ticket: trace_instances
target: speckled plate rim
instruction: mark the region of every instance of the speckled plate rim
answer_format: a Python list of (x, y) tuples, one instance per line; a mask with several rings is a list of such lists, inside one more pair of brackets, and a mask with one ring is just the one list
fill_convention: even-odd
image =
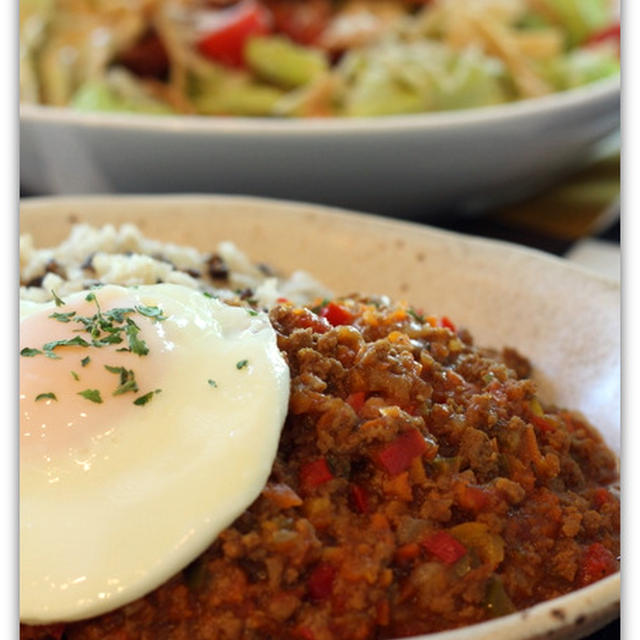
[(103, 128), (146, 130), (177, 134), (184, 133), (250, 135), (320, 135), (331, 133), (362, 135), (414, 129), (425, 131), (447, 128), (459, 129), (501, 123), (524, 118), (537, 117), (566, 112), (602, 101), (612, 101), (620, 96), (620, 76), (616, 75), (581, 87), (541, 97), (503, 104), (464, 110), (375, 117), (351, 118), (342, 117), (330, 118), (283, 119), (249, 117), (195, 116), (156, 116), (102, 112), (98, 113), (79, 112), (66, 107), (57, 107), (29, 104), (20, 104), (20, 119), (27, 123), (51, 123), (71, 125), (87, 128)]
[[(465, 251), (494, 251), (503, 256), (511, 254), (540, 269), (563, 270), (584, 282), (608, 292), (619, 291), (619, 286), (613, 281), (593, 275), (590, 271), (544, 253), (503, 242), (469, 237), (408, 222), (403, 222), (346, 210), (302, 203), (240, 196), (214, 196), (192, 195), (162, 196), (135, 195), (131, 196), (76, 196), (33, 198), (23, 199), (21, 203), (20, 232), (29, 232), (29, 216), (47, 216), (55, 227), (56, 221), (63, 227), (70, 225), (69, 216), (83, 210), (82, 221), (89, 221), (96, 213), (103, 224), (111, 212), (126, 210), (134, 218), (141, 216), (150, 220), (163, 214), (175, 214), (178, 209), (207, 208), (218, 211), (244, 208), (254, 210), (256, 216), (281, 216), (291, 221), (291, 216), (300, 217), (303, 223), (305, 216), (312, 216), (353, 231), (360, 224), (370, 225), (391, 238), (412, 235), (456, 244)], [(620, 572), (588, 587), (507, 616), (468, 627), (414, 638), (438, 640), (578, 640), (620, 615)], [(123, 217), (120, 212), (113, 223), (123, 223)]]

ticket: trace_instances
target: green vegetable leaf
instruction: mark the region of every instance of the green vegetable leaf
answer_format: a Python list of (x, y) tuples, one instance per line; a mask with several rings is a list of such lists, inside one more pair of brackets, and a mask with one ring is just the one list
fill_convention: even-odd
[(243, 369), (244, 368), (248, 366), (249, 361), (245, 359), (245, 360), (238, 361), (236, 364), (236, 368), (239, 370)]
[(82, 367), (86, 367), (89, 363), (90, 362), (90, 358), (91, 357), (87, 356), (81, 360), (81, 365)]
[(71, 372), (70, 372), (73, 378), (77, 381), (79, 380), (79, 376), (76, 372), (72, 370)]
[(217, 385), (216, 381), (212, 379), (208, 379), (208, 384), (213, 387), (217, 387)]

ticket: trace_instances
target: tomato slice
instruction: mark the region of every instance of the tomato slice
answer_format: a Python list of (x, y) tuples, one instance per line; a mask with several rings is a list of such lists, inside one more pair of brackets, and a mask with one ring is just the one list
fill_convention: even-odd
[(198, 50), (206, 57), (229, 66), (240, 67), (244, 65), (244, 50), (246, 42), (250, 37), (264, 35), (271, 31), (272, 19), (271, 13), (261, 4), (253, 0), (246, 0), (230, 8), (217, 11), (215, 17), (216, 26), (203, 37), (197, 44)]

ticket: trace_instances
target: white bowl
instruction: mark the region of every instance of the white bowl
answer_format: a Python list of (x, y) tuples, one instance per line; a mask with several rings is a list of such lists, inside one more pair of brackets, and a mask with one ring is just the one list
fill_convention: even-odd
[(190, 116), (150, 116), (130, 114), (80, 113), (67, 108), (21, 105), (21, 185), (33, 193), (162, 192), (241, 193), (312, 201), (393, 214), (419, 215), (424, 218), (449, 207), (477, 210), (530, 193), (586, 161), (595, 143), (618, 128), (620, 120), (620, 80), (616, 77), (577, 89), (532, 100), (463, 111), (357, 119), (338, 118), (286, 120)]
[[(473, 239), (419, 225), (317, 206), (259, 199), (199, 196), (141, 197), (84, 197), (23, 200), (21, 207), (21, 232), (31, 233), (37, 246), (55, 245), (67, 235), (72, 224), (80, 221), (94, 224), (134, 222), (147, 236), (210, 250), (222, 239), (232, 240), (255, 260), (268, 263), (285, 271), (305, 268), (339, 294), (355, 292), (386, 294), (424, 308), (427, 313), (448, 314), (458, 325), (467, 326), (480, 346), (512, 346), (531, 359), (543, 399), (581, 411), (601, 432), (613, 451), (620, 452), (620, 354), (619, 287), (563, 260), (501, 242)], [(508, 616), (467, 628), (428, 636), (429, 640), (531, 640), (542, 638), (570, 640), (582, 637), (613, 619), (619, 612), (620, 577), (618, 573), (579, 591)]]

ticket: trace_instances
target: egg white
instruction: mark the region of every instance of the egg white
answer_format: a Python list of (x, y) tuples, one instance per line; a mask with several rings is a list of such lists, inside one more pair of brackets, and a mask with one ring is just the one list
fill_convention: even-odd
[[(179, 285), (159, 284), (128, 289), (110, 285), (94, 290), (103, 308), (109, 308), (109, 301), (125, 298), (135, 304), (160, 306), (167, 319), (153, 325), (162, 341), (161, 366), (147, 374), (162, 390), (146, 406), (135, 406), (130, 400), (86, 441), (78, 427), (79, 445), (44, 452), (31, 444), (35, 432), (21, 438), (20, 499), (20, 620), (33, 624), (84, 619), (112, 610), (153, 590), (197, 557), (260, 493), (271, 470), (288, 405), (289, 371), (276, 343), (276, 335), (265, 314), (252, 315), (244, 308), (232, 307)], [(22, 308), (23, 319), (36, 317), (52, 329), (51, 340), (59, 323), (48, 317), (54, 311), (66, 311), (85, 298), (87, 291), (68, 297), (64, 306), (28, 304)], [(90, 419), (103, 420), (102, 408), (117, 400), (104, 393), (104, 404), (95, 407)], [(145, 380), (145, 357), (139, 357), (139, 378)], [(58, 381), (44, 379), (42, 390), (53, 389)], [(34, 398), (24, 398), (23, 421)], [(34, 368), (45, 356), (37, 355), (27, 363)], [(46, 425), (48, 429), (63, 429), (65, 425)], [(96, 347), (86, 347), (86, 353), (95, 353)]]

